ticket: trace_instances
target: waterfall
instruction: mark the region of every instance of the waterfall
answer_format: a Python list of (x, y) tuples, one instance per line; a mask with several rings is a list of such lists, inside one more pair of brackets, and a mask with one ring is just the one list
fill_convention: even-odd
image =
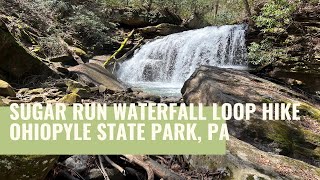
[(201, 65), (208, 65), (224, 67), (237, 67), (246, 66), (245, 25), (226, 25), (219, 27), (208, 27), (196, 30), (191, 30), (166, 36), (155, 40), (144, 45), (136, 52), (132, 58), (121, 64), (117, 73), (119, 78), (126, 83), (138, 86), (151, 81), (155, 86), (158, 82), (159, 85), (171, 84), (173, 86), (182, 86), (183, 82)]

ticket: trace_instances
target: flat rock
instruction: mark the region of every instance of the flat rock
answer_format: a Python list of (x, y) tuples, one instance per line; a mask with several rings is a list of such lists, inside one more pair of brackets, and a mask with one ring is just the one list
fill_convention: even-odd
[[(257, 110), (249, 121), (241, 121), (231, 120), (227, 122), (229, 133), (237, 138), (249, 143), (262, 150), (276, 153), (306, 162), (316, 166), (320, 167), (320, 138), (319, 134), (320, 120), (320, 106), (318, 102), (314, 101), (303, 94), (294, 91), (288, 88), (258, 77), (247, 72), (237, 70), (206, 66), (200, 66), (185, 83), (181, 91), (183, 96), (184, 102), (197, 104), (202, 103), (209, 106), (213, 103), (256, 103)], [(262, 121), (262, 103), (282, 103), (300, 103), (299, 111), (300, 121)]]
[(81, 64), (67, 69), (71, 72), (72, 72), (76, 73), (79, 77), (80, 79), (89, 84), (92, 83), (96, 85), (97, 86), (102, 85), (106, 87), (108, 89), (114, 91), (123, 91), (125, 90), (125, 86), (121, 84), (113, 74), (103, 67), (99, 65), (91, 63), (87, 63), (85, 64)]

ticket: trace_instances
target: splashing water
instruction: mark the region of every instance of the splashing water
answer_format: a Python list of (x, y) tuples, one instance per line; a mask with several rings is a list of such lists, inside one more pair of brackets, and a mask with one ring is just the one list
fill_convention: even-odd
[(135, 87), (139, 87), (145, 90), (152, 89), (157, 89), (161, 92), (160, 95), (166, 95), (167, 90), (171, 95), (177, 95), (185, 80), (201, 65), (207, 65), (231, 68), (241, 68), (246, 67), (245, 25), (225, 25), (227, 26), (215, 27), (208, 27), (196, 30), (192, 30), (174, 34), (155, 40), (144, 45), (135, 54), (131, 59), (121, 64), (117, 73), (119, 78), (123, 81)]

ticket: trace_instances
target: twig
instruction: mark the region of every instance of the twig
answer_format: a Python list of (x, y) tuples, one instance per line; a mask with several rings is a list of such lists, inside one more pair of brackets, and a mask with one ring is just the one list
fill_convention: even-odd
[(122, 155), (127, 158), (130, 163), (134, 163), (144, 168), (146, 171), (148, 175), (148, 180), (153, 180), (155, 175), (160, 178), (167, 179), (182, 180), (186, 179), (185, 178), (178, 174), (163, 166), (150, 158), (146, 158), (145, 156), (139, 155)]
[(108, 163), (118, 170), (125, 176), (126, 176), (126, 171), (120, 166), (113, 161), (107, 156), (103, 156)]
[(103, 167), (102, 159), (100, 155), (98, 155), (98, 159), (99, 161), (100, 167), (98, 166), (100, 170), (101, 167), (101, 171), (103, 175), (105, 180), (110, 180), (110, 178), (109, 178), (104, 166)]
[(142, 167), (143, 168), (144, 168), (147, 173), (147, 180), (154, 180), (154, 173), (150, 166), (144, 162), (143, 163), (143, 158), (139, 156), (139, 158), (136, 157), (138, 156), (128, 155), (123, 155), (130, 161), (128, 162), (134, 163)]
[(70, 170), (76, 174), (80, 179), (85, 180), (78, 172), (67, 166), (61, 163), (57, 163), (58, 165), (66, 168)]

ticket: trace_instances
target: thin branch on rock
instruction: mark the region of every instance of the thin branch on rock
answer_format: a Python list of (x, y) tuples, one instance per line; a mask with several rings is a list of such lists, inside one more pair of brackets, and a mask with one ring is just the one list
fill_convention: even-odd
[(71, 168), (59, 162), (58, 164), (57, 162), (58, 165), (68, 169), (69, 170), (76, 174), (81, 180), (85, 180), (78, 172)]
[(100, 155), (98, 155), (98, 159), (100, 166), (97, 167), (101, 170), (101, 171), (103, 175), (105, 180), (110, 180), (110, 178), (109, 178), (104, 166), (103, 167), (102, 159)]
[(147, 180), (154, 180), (154, 173), (151, 167), (146, 163), (144, 161), (145, 157), (144, 159), (143, 156), (139, 155), (124, 155), (128, 160), (131, 163), (137, 164), (138, 165), (145, 169), (145, 170), (147, 173)]
[[(186, 179), (184, 178), (167, 168), (163, 166), (157, 162), (145, 156), (139, 155), (123, 155), (130, 161), (128, 162), (134, 163), (144, 168), (147, 172), (148, 176), (148, 180), (149, 180), (149, 173), (151, 177), (151, 175), (155, 174), (157, 177), (169, 180), (182, 180)], [(149, 171), (151, 170), (152, 172)], [(152, 178), (154, 178), (153, 176)]]
[(126, 173), (124, 169), (113, 161), (107, 156), (103, 156), (108, 163), (118, 170), (125, 176), (126, 176)]

